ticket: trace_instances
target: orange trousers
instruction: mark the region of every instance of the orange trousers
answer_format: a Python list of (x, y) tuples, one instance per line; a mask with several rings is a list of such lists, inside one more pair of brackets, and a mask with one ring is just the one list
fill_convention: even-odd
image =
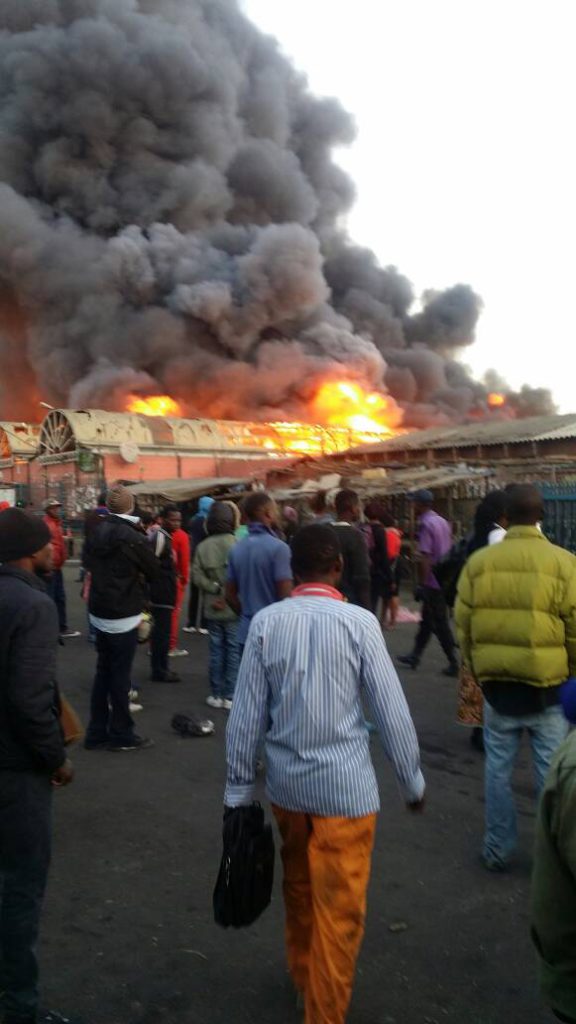
[(177, 584), (176, 603), (172, 613), (171, 626), (170, 650), (174, 650), (178, 647), (179, 635), (179, 628), (181, 609), (186, 587), (178, 579)]
[(344, 1024), (351, 997), (356, 962), (364, 931), (366, 908), (366, 892), (369, 879), (376, 822), (376, 814), (360, 818), (322, 817), (287, 811), (275, 806), (274, 812), (283, 841), (282, 856), (284, 871), (283, 887), (286, 916), (286, 938), (288, 965), (295, 986), (305, 997), (305, 1024)]

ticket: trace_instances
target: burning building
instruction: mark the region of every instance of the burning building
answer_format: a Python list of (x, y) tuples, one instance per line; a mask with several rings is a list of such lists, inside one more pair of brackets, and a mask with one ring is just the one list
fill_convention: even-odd
[[(326, 383), (361, 387), (384, 403), (391, 428), (458, 422), (487, 414), (492, 386), (473, 380), (456, 356), (473, 341), (481, 301), (466, 283), (425, 295), (416, 314), (412, 286), (394, 267), (381, 268), (372, 253), (354, 245), (344, 232), (344, 218), (354, 199), (353, 184), (332, 158), (333, 149), (353, 140), (354, 123), (336, 100), (315, 98), (275, 43), (246, 20), (236, 0), (71, 0), (59, 3), (30, 0), (3, 0), (0, 9), (0, 328), (0, 416), (35, 418), (39, 398), (64, 409), (84, 408), (123, 412), (133, 399), (168, 394), (187, 418), (335, 424), (330, 410), (318, 413), (318, 397)], [(501, 415), (527, 414), (550, 397), (527, 389), (519, 405), (511, 395)]]

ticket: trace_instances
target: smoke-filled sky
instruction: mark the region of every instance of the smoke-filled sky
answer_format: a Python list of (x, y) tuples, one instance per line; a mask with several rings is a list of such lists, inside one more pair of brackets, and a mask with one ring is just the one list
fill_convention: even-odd
[(563, 412), (576, 409), (573, 381), (566, 372), (576, 340), (569, 305), (573, 291), (573, 240), (576, 236), (576, 153), (571, 130), (576, 82), (573, 48), (575, 7), (572, 0), (507, 0), (503, 3), (462, 0), (357, 0), (352, 9), (346, 0), (294, 0), (288, 5), (272, 0), (245, 0), (244, 6), (257, 23), (279, 38), (283, 47), (309, 75), (311, 86), (321, 94), (337, 94), (355, 117), (359, 131), (357, 142), (337, 157), (357, 183), (357, 200), (348, 220), (351, 232), (360, 243), (370, 245), (384, 262), (395, 261), (420, 290), (444, 286), (459, 278), (472, 283), (485, 302), (475, 345), (463, 357), (479, 373), (494, 365), (517, 387), (525, 380), (551, 388)]
[[(124, 408), (129, 394), (168, 393), (182, 402), (186, 413), (239, 418), (306, 418), (322, 380), (348, 378), (388, 393), (392, 420), (415, 426), (485, 415), (487, 391), (502, 386), (497, 374), (484, 384), (470, 377), (460, 358), (471, 349), (482, 302), (469, 257), (484, 195), (464, 185), (465, 169), (475, 160), (470, 125), (457, 105), (448, 103), (466, 61), (454, 39), (453, 78), (449, 89), (443, 53), (437, 59), (446, 102), (430, 106), (428, 79), (433, 62), (421, 63), (419, 50), (434, 46), (431, 33), (412, 49), (412, 86), (422, 97), (421, 117), (404, 105), (407, 68), (396, 82), (386, 72), (387, 55), (399, 47), (384, 17), (373, 26), (357, 6), (348, 39), (340, 4), (251, 5), (259, 18), (284, 8), (309, 42), (297, 59), (318, 76), (329, 51), (338, 74), (320, 90), (339, 93), (355, 112), (367, 139), (361, 104), (346, 90), (357, 76), (372, 93), (370, 160), (358, 159), (359, 149), (348, 151), (348, 175), (335, 160), (355, 140), (355, 122), (337, 98), (318, 97), (276, 44), (243, 15), (237, 0), (1, 0), (0, 23), (0, 416), (34, 417), (40, 399), (60, 405)], [(457, 149), (460, 139), (461, 163), (452, 168), (432, 241), (429, 219), (419, 232), (411, 209), (438, 202), (433, 186)], [(530, 386), (510, 395), (508, 409), (523, 415), (549, 407), (541, 369)], [(512, 146), (507, 137), (489, 178), (510, 184), (510, 205), (518, 206), (505, 163)], [(538, 224), (535, 202), (526, 212), (527, 224)], [(523, 372), (528, 368), (520, 343), (514, 343)], [(492, 250), (499, 261), (501, 243), (495, 231)], [(367, 192), (353, 214), (356, 189)], [(407, 122), (417, 144), (407, 148)], [(461, 260), (457, 238), (468, 240)], [(472, 26), (467, 46), (477, 45)]]

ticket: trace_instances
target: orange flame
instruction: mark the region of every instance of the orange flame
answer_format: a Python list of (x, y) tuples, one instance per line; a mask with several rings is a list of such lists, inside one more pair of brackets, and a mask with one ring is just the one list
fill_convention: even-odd
[(126, 411), (152, 417), (167, 417), (165, 416), (180, 417), (182, 414), (181, 409), (178, 403), (170, 397), (165, 395), (142, 397), (135, 395), (129, 397)]
[(505, 405), (506, 400), (504, 395), (494, 392), (488, 394), (487, 399), (487, 403), (490, 408), (499, 408)]
[[(391, 435), (401, 419), (401, 413), (392, 400), (377, 392), (368, 393), (358, 384), (347, 381), (329, 382), (321, 386), (312, 403), (311, 414), (318, 422), (331, 426), (346, 428), (360, 435), (372, 435), (377, 434)], [(358, 443), (363, 439), (359, 436)]]

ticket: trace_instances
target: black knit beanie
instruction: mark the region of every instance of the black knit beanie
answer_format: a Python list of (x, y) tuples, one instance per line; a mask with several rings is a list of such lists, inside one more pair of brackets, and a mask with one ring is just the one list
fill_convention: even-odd
[(43, 549), (51, 540), (50, 530), (42, 519), (17, 508), (10, 508), (0, 513), (0, 563), (14, 562), (32, 555)]

